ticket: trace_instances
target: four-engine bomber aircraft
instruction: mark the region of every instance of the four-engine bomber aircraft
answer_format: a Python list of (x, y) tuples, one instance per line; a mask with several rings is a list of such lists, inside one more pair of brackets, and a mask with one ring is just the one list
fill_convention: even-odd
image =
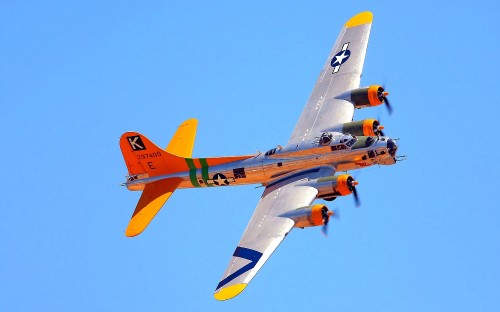
[(263, 184), (265, 190), (220, 282), (216, 288), (214, 296), (219, 300), (225, 300), (235, 297), (243, 290), (291, 230), (296, 227), (326, 226), (333, 213), (323, 204), (311, 205), (317, 199), (332, 200), (339, 196), (353, 194), (357, 202), (356, 181), (348, 174), (334, 174), (378, 164), (383, 165), (396, 164), (397, 143), (382, 133), (383, 128), (376, 119), (353, 121), (354, 109), (376, 106), (385, 103), (390, 112), (390, 107), (386, 98), (388, 94), (379, 84), (360, 88), (360, 81), (372, 20), (372, 12), (363, 12), (351, 18), (343, 27), (287, 144), (270, 150), (263, 154), (225, 157), (191, 158), (197, 126), (197, 119), (190, 119), (180, 125), (169, 145), (164, 149), (158, 147), (143, 135), (136, 132), (127, 132), (120, 138), (120, 145), (129, 174), (125, 185), (130, 190), (143, 190), (142, 194), (126, 231), (126, 236), (136, 236), (143, 231), (175, 190), (181, 188), (213, 187), (249, 184)]

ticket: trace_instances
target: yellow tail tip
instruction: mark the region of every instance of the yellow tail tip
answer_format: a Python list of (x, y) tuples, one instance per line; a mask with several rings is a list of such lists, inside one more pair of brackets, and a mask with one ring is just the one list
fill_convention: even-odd
[(346, 22), (344, 26), (348, 28), (370, 23), (371, 23), (373, 19), (373, 15), (370, 11), (366, 11), (358, 14), (354, 16)]
[(128, 237), (134, 237), (142, 233), (142, 231), (138, 231), (134, 229), (129, 229), (127, 228), (126, 232), (125, 230), (125, 235)]
[(226, 287), (220, 289), (215, 293), (214, 294), (214, 298), (221, 301), (226, 300), (233, 298), (239, 294), (244, 290), (247, 285), (248, 284), (240, 283), (242, 284), (237, 284)]

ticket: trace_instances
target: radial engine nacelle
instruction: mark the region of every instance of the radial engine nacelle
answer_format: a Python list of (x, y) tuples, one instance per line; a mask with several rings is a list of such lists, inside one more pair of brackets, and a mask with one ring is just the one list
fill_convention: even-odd
[(342, 132), (341, 133), (354, 135), (357, 136), (377, 136), (381, 135), (382, 131), (384, 128), (379, 122), (378, 120), (374, 119), (366, 119), (362, 120), (345, 123), (328, 129), (326, 131)]
[(356, 189), (355, 187), (358, 183), (351, 175), (347, 174), (342, 174), (340, 175), (330, 176), (309, 181), (302, 185), (310, 186), (316, 188), (318, 191), (317, 197), (326, 200), (332, 200), (339, 196), (345, 196), (354, 193), (355, 197), (357, 197)]
[(328, 224), (331, 215), (335, 214), (322, 204), (315, 204), (317, 205), (303, 207), (293, 210), (281, 215), (281, 217), (286, 217), (292, 219), (295, 223), (295, 227), (303, 228), (324, 225)]
[(336, 98), (343, 99), (349, 101), (357, 108), (371, 107), (379, 105), (387, 101), (386, 97), (389, 93), (385, 91), (383, 87), (379, 85), (373, 85), (371, 86), (354, 89), (344, 93)]

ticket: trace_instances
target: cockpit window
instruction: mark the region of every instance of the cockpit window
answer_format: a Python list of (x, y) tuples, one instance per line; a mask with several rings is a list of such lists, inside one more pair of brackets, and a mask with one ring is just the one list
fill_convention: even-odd
[(343, 144), (337, 144), (339, 145), (335, 145), (331, 146), (331, 151), (334, 151), (347, 149), (347, 147)]
[(396, 152), (398, 148), (396, 144), (393, 139), (389, 139), (387, 142), (387, 146), (389, 154), (393, 157), (397, 156), (396, 155)]
[(265, 156), (269, 156), (275, 154), (277, 149), (278, 148), (274, 148), (270, 150), (265, 153)]
[(326, 146), (330, 144), (333, 138), (333, 135), (330, 133), (323, 133), (321, 136), (319, 141), (322, 146)]
[(347, 147), (350, 147), (355, 144), (357, 140), (354, 138), (352, 139), (348, 142), (346, 143)]

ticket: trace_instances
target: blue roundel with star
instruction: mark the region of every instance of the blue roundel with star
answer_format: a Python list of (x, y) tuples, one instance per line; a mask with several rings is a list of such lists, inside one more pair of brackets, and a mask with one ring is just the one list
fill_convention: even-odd
[(335, 55), (332, 59), (331, 61), (331, 65), (332, 67), (336, 67), (341, 65), (347, 61), (350, 56), (351, 53), (350, 50), (345, 49), (347, 50), (342, 50)]

